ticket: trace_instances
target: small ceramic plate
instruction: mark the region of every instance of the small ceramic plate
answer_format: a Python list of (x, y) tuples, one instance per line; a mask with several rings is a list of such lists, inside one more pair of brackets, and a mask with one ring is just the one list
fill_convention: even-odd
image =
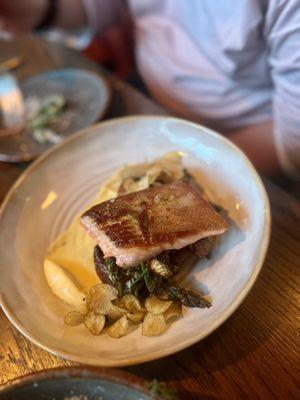
[[(261, 180), (244, 154), (225, 138), (201, 126), (182, 120), (170, 117), (132, 116), (108, 121), (88, 128), (71, 137), (61, 145), (52, 149), (29, 167), (13, 187), (3, 204), (0, 220), (0, 291), (2, 307), (11, 322), (28, 338), (41, 347), (63, 357), (83, 363), (105, 366), (121, 366), (144, 362), (174, 353), (202, 339), (223, 323), (241, 303), (252, 286), (262, 265), (268, 245), (270, 226), (270, 212), (268, 200)], [(222, 235), (210, 259), (200, 260), (188, 274), (182, 274), (182, 286), (191, 286), (210, 295), (213, 305), (208, 309), (188, 309), (182, 319), (174, 323), (163, 335), (156, 337), (142, 337), (140, 328), (125, 337), (116, 340), (106, 335), (93, 336), (83, 326), (72, 328), (64, 325), (63, 318), (69, 308), (52, 294), (43, 275), (42, 263), (47, 247), (93, 199), (104, 181), (120, 167), (127, 163), (137, 163), (155, 159), (170, 151), (183, 152), (183, 162), (189, 171), (193, 172), (211, 200), (225, 209), (231, 222), (230, 228), (226, 234)], [(50, 193), (54, 201), (46, 208), (41, 206)]]
[(100, 369), (81, 367), (68, 367), (48, 370), (28, 375), (24, 377), (16, 379), (5, 386), (0, 386), (0, 400), (105, 400), (149, 400), (154, 398), (149, 395), (148, 383), (142, 379), (138, 377), (123, 371), (111, 369)]
[[(54, 131), (58, 134), (57, 138), (62, 140), (67, 136), (96, 122), (103, 116), (107, 108), (109, 101), (109, 92), (108, 87), (104, 79), (100, 76), (84, 70), (68, 68), (46, 72), (32, 77), (24, 81), (21, 85), (21, 89), (25, 99), (33, 98), (42, 101), (50, 95), (62, 95), (66, 102), (66, 107), (59, 118), (55, 126)], [(40, 143), (34, 139), (31, 129), (27, 128), (18, 133), (0, 137), (0, 161), (17, 162), (30, 160), (38, 156), (46, 150), (53, 146), (50, 142)]]

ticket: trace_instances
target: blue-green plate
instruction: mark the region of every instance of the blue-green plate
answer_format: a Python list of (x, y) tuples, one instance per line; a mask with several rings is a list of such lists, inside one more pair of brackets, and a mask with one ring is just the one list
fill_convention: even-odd
[[(51, 95), (60, 95), (65, 99), (66, 103), (65, 109), (60, 116), (53, 130), (57, 133), (57, 138), (60, 142), (66, 137), (81, 129), (85, 128), (93, 124), (102, 118), (108, 106), (110, 97), (109, 88), (104, 78), (99, 75), (86, 70), (71, 68), (51, 70), (29, 78), (20, 84), (21, 89), (25, 100), (29, 98), (35, 98), (42, 102)], [(54, 144), (49, 142), (41, 143), (34, 139), (31, 129), (26, 128), (19, 132), (6, 136), (0, 137), (0, 161), (13, 162), (28, 161), (34, 159), (52, 146)]]
[[(47, 370), (26, 376), (16, 380), (5, 386), (0, 387), (0, 400), (100, 400), (149, 400), (153, 399), (149, 393), (147, 381), (136, 376), (123, 371), (114, 369), (79, 367), (67, 367)], [(154, 398), (159, 400), (159, 397)]]

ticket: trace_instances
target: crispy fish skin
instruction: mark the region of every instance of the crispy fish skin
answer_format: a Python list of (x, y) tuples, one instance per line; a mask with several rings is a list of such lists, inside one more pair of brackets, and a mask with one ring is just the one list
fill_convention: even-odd
[(140, 262), (150, 259), (164, 250), (173, 249), (178, 249), (191, 244), (205, 237), (221, 234), (228, 229), (228, 223), (214, 209), (208, 202), (204, 199), (189, 185), (181, 181), (147, 189), (122, 196), (102, 203), (93, 207), (84, 213), (81, 218), (81, 224), (96, 241), (106, 257), (115, 257), (118, 266), (135, 266)]

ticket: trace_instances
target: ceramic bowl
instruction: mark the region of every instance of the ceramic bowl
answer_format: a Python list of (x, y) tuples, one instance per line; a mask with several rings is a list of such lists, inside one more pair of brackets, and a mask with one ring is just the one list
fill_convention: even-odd
[[(58, 134), (57, 139), (61, 140), (77, 131), (93, 124), (101, 118), (105, 113), (109, 103), (110, 97), (110, 91), (107, 83), (104, 77), (86, 70), (71, 68), (52, 70), (31, 77), (19, 84), (25, 100), (35, 98), (42, 102), (51, 95), (61, 95), (65, 100), (67, 104), (66, 108), (60, 116), (54, 128), (55, 132)], [(0, 161), (16, 162), (23, 161), (28, 161), (38, 156), (54, 145), (49, 142), (41, 143), (35, 140), (32, 133), (32, 129), (28, 127), (6, 136), (0, 136)]]
[(16, 379), (5, 386), (0, 386), (0, 400), (101, 400), (149, 400), (152, 398), (149, 393), (149, 383), (141, 378), (123, 371), (113, 369), (78, 367), (66, 367), (64, 368), (56, 368), (35, 373)]
[[(64, 143), (52, 149), (31, 165), (14, 185), (3, 204), (0, 222), (0, 279), (1, 305), (8, 318), (27, 338), (48, 351), (74, 361), (101, 366), (119, 366), (139, 363), (163, 357), (183, 349), (204, 338), (224, 322), (241, 303), (253, 285), (261, 267), (268, 247), (270, 228), (270, 211), (268, 199), (260, 178), (245, 155), (230, 142), (216, 133), (196, 124), (170, 117), (133, 116), (111, 120), (88, 128), (71, 137)], [(173, 324), (167, 332), (157, 337), (144, 337), (139, 329), (124, 337), (117, 340), (105, 335), (93, 336), (83, 327), (72, 328), (64, 325), (63, 316), (70, 309), (51, 293), (43, 274), (42, 263), (47, 247), (93, 199), (104, 181), (120, 167), (127, 163), (136, 163), (154, 159), (174, 150), (183, 152), (183, 164), (194, 174), (210, 199), (224, 209), (231, 226), (227, 233), (222, 236), (209, 259), (200, 260), (188, 274), (182, 274), (182, 284), (204, 291), (212, 300), (213, 305), (208, 309), (187, 309), (183, 318)], [(50, 192), (55, 193), (55, 200), (45, 209), (42, 205)]]

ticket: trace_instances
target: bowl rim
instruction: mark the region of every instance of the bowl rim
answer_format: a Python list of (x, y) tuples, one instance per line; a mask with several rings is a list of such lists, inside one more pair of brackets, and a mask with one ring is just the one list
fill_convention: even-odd
[(63, 367), (57, 367), (29, 373), (9, 381), (0, 387), (0, 400), (2, 394), (8, 394), (12, 393), (17, 389), (24, 388), (33, 384), (53, 380), (66, 380), (74, 378), (89, 379), (93, 380), (101, 379), (126, 386), (127, 387), (140, 391), (140, 392), (149, 396), (150, 393), (149, 388), (149, 381), (137, 375), (118, 369), (112, 368), (85, 366), (65, 366)]
[(120, 367), (138, 364), (165, 357), (178, 352), (204, 339), (225, 322), (241, 304), (251, 289), (255, 282), (261, 269), (269, 246), (271, 226), (271, 213), (269, 200), (264, 186), (260, 177), (252, 164), (246, 155), (233, 143), (229, 139), (210, 129), (199, 124), (180, 118), (169, 116), (147, 115), (133, 115), (119, 117), (103, 121), (83, 129), (68, 137), (62, 142), (52, 147), (44, 153), (37, 159), (24, 171), (13, 185), (9, 191), (0, 207), (0, 221), (7, 205), (17, 189), (28, 176), (34, 170), (46, 159), (63, 146), (67, 146), (70, 142), (89, 134), (97, 135), (97, 128), (135, 120), (167, 120), (187, 124), (197, 129), (203, 131), (224, 143), (225, 146), (228, 146), (242, 158), (252, 175), (262, 198), (264, 211), (264, 226), (259, 254), (256, 263), (248, 280), (235, 297), (231, 303), (218, 319), (214, 321), (204, 334), (202, 332), (177, 344), (171, 348), (163, 349), (159, 348), (150, 354), (134, 356), (129, 359), (115, 360), (102, 357), (96, 360), (92, 358), (84, 358), (69, 352), (54, 348), (40, 342), (38, 338), (24, 327), (21, 321), (16, 318), (0, 292), (0, 305), (9, 321), (29, 340), (39, 347), (53, 354), (75, 362), (81, 362), (90, 365), (101, 367)]

